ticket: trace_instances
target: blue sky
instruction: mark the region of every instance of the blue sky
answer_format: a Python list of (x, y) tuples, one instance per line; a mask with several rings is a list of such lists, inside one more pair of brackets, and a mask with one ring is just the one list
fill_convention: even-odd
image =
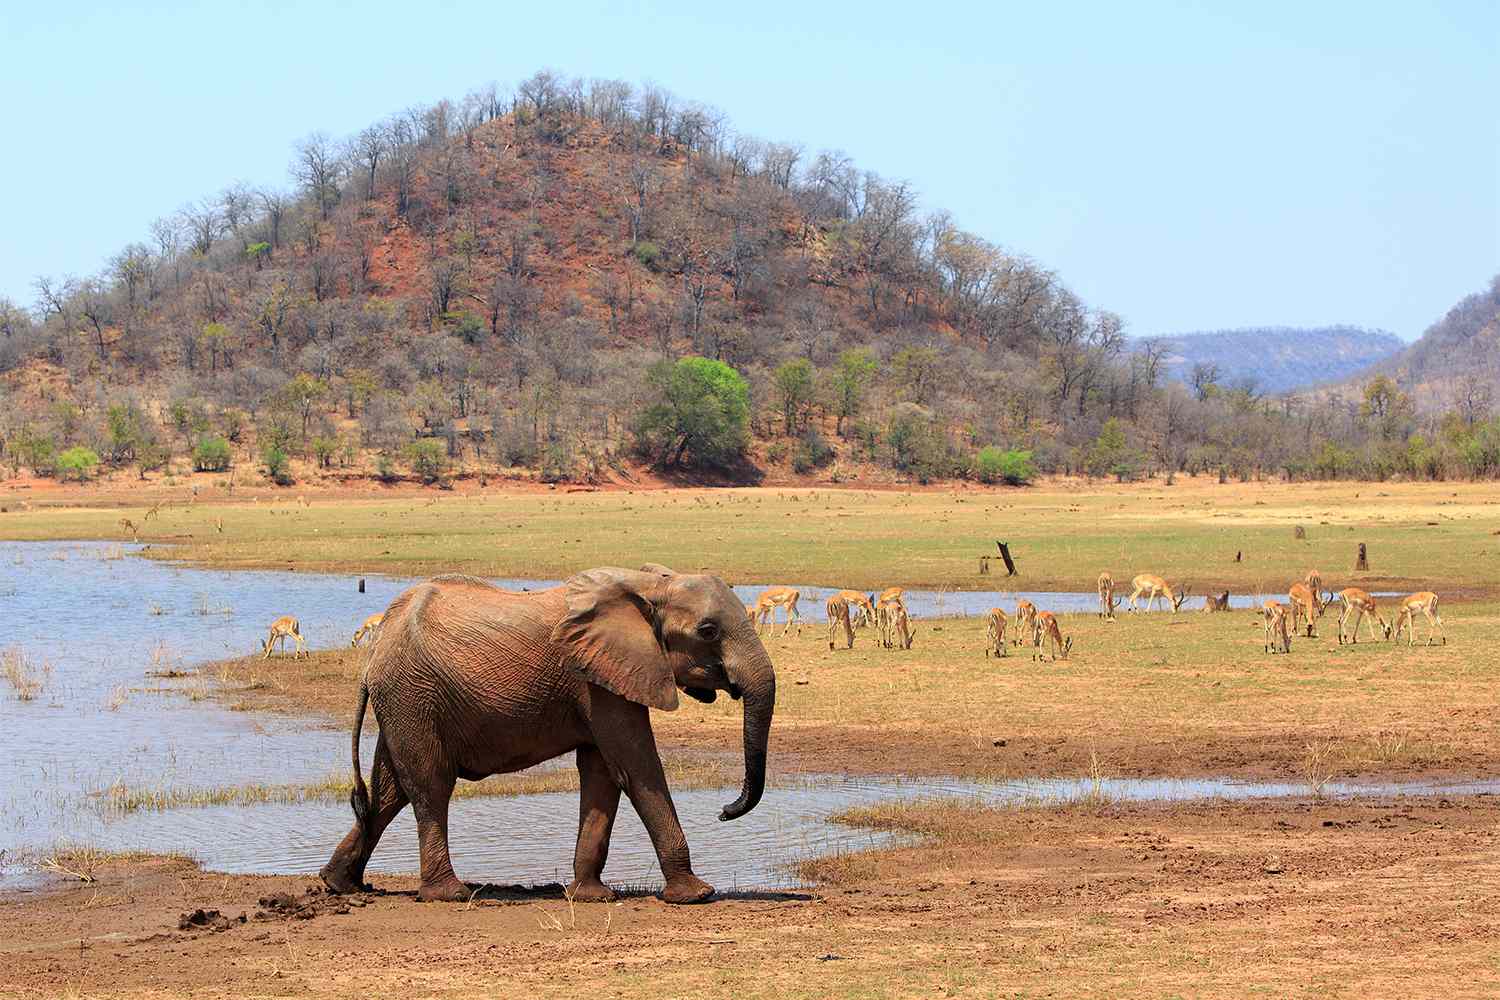
[(1500, 269), (1500, 8), (1496, 3), (1113, 3), (991, 4), (765, 3), (732, 5), (436, 2), (286, 3), (59, 3), (6, 3), (0, 11), (0, 92), (5, 94), (0, 294), (29, 305), (36, 274), (89, 274), (125, 242), (143, 238), (152, 219), (235, 181), (285, 185), (292, 142), (315, 129), (342, 136), (406, 105), (461, 94), (491, 79), (507, 85), (544, 66), (572, 75), (648, 79), (724, 110), (742, 132), (849, 152), (862, 167), (915, 183), (927, 207), (948, 209), (962, 226), (1050, 265), (1090, 303), (1122, 313), (1134, 335), (1252, 325), (1349, 323), (1389, 329), (1409, 339)]

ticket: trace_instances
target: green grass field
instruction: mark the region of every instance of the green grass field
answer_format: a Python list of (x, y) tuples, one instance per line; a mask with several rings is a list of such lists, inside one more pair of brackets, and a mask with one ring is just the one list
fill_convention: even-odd
[[(11, 511), (0, 518), (0, 539), (131, 538), (118, 521), (130, 516), (153, 556), (223, 567), (282, 568), (419, 575), (452, 571), (536, 578), (561, 577), (590, 566), (661, 562), (681, 570), (711, 570), (736, 583), (798, 583), (871, 588), (889, 586), (1092, 591), (1099, 571), (1108, 569), (1122, 587), (1135, 573), (1152, 572), (1191, 586), (1195, 597), (1213, 589), (1280, 591), (1315, 566), (1330, 586), (1365, 585), (1371, 589), (1434, 589), (1452, 600), (1479, 597), (1500, 587), (1500, 520), (1500, 489), (1494, 484), (1218, 484), (1205, 478), (1170, 486), (1057, 484), (1025, 490), (921, 493), (770, 489), (460, 495), (436, 493), (431, 499), (317, 499), (305, 507), (289, 495), (265, 493), (259, 502), (215, 500), (167, 505), (147, 523), (142, 509), (60, 506)], [(996, 554), (995, 540), (1008, 541), (1019, 565), (1018, 578), (978, 575), (979, 556)], [(1357, 543), (1368, 544), (1370, 572), (1352, 571)]]

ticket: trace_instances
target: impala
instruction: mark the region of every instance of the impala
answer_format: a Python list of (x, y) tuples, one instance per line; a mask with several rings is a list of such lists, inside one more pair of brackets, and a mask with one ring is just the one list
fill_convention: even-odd
[(1264, 651), (1275, 654), (1278, 644), (1282, 653), (1290, 654), (1290, 634), (1288, 630), (1287, 619), (1288, 607), (1274, 600), (1268, 600), (1263, 603), (1264, 627)]
[(1060, 631), (1059, 624), (1053, 612), (1037, 612), (1033, 627), (1033, 660), (1040, 660), (1044, 641), (1048, 645), (1052, 661), (1058, 660), (1057, 650), (1061, 650), (1061, 659), (1066, 660), (1071, 647), (1072, 637), (1064, 639)]
[(881, 644), (884, 648), (895, 648), (910, 649), (914, 634), (904, 602), (898, 594), (889, 600), (883, 600), (877, 603), (875, 610), (875, 621)]
[(1119, 603), (1115, 596), (1115, 585), (1111, 574), (1107, 571), (1101, 573), (1097, 580), (1097, 588), (1100, 604), (1099, 617), (1109, 621), (1115, 621), (1115, 610)]
[(1171, 610), (1175, 613), (1189, 594), (1190, 587), (1184, 586), (1181, 591), (1176, 593), (1163, 577), (1151, 574), (1141, 574), (1134, 577), (1132, 581), (1133, 591), (1129, 599), (1132, 611), (1137, 610), (1137, 599), (1141, 594), (1146, 593), (1146, 610), (1151, 610), (1154, 603), (1158, 606), (1163, 597), (1171, 604)]
[(263, 658), (269, 658), (275, 645), (280, 645), (284, 651), (285, 640), (291, 637), (295, 642), (294, 658), (307, 655), (298, 620), (292, 616), (281, 616), (271, 624), (268, 637), (263, 643)]
[(800, 593), (797, 589), (788, 587), (771, 587), (760, 593), (756, 606), (756, 613), (759, 620), (758, 631), (765, 625), (770, 625), (774, 631), (774, 612), (777, 607), (783, 607), (787, 613), (787, 620), (782, 633), (783, 638), (795, 622), (800, 637), (802, 629), (802, 621), (798, 609)]
[(353, 634), (350, 647), (358, 647), (365, 636), (370, 636), (373, 642), (383, 622), (384, 612), (370, 615)]
[(1408, 646), (1413, 645), (1415, 636), (1415, 615), (1419, 612), (1425, 616), (1429, 626), (1428, 646), (1432, 644), (1434, 626), (1442, 639), (1442, 644), (1446, 646), (1446, 638), (1438, 608), (1439, 596), (1432, 592), (1420, 592), (1408, 596), (1401, 601), (1392, 636), (1392, 640), (1398, 640), (1403, 627), (1408, 628)]
[(874, 613), (874, 601), (872, 596), (856, 590), (840, 590), (834, 596), (843, 599), (848, 602), (852, 616), (853, 625), (861, 627), (866, 627), (873, 623)]
[(1344, 642), (1346, 620), (1353, 614), (1354, 622), (1350, 634), (1350, 643), (1357, 643), (1357, 629), (1361, 618), (1368, 614), (1371, 639), (1375, 640), (1375, 623), (1378, 622), (1383, 632), (1382, 638), (1389, 639), (1392, 627), (1380, 616), (1373, 598), (1364, 590), (1357, 588), (1345, 588), (1338, 595), (1343, 604), (1339, 622), (1339, 643)]
[(1205, 613), (1227, 612), (1229, 609), (1229, 592), (1227, 590), (1218, 595), (1208, 594), (1205, 598), (1205, 604), (1202, 610)]
[(1027, 599), (1018, 599), (1015, 618), (1016, 632), (1015, 645), (1022, 646), (1023, 636), (1030, 637), (1034, 629), (1036, 617), (1038, 612), (1036, 606)]
[(853, 630), (850, 619), (850, 605), (848, 599), (836, 594), (827, 599), (825, 607), (828, 624), (828, 645), (830, 650), (836, 649), (835, 638), (838, 627), (842, 625), (846, 641), (846, 648), (852, 649), (853, 641)]
[(1297, 631), (1300, 621), (1306, 619), (1306, 637), (1315, 638), (1315, 619), (1324, 615), (1325, 605), (1319, 592), (1305, 583), (1300, 582), (1291, 584), (1288, 593), (1291, 604), (1291, 619), (1290, 627), (1293, 632)]
[(1007, 613), (1002, 608), (990, 608), (987, 614), (986, 635), (987, 645), (985, 651), (986, 659), (992, 655), (1001, 657), (1008, 656), (1006, 638), (1008, 623)]

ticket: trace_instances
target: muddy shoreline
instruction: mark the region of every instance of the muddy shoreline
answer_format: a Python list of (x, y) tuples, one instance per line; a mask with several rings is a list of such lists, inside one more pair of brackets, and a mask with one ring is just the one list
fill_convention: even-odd
[(1500, 935), (1500, 856), (1495, 850), (1500, 805), (1492, 796), (1438, 801), (1259, 802), (980, 810), (942, 804), (896, 817), (924, 838), (913, 846), (831, 857), (803, 866), (816, 885), (797, 891), (729, 893), (702, 907), (670, 907), (649, 896), (627, 895), (617, 904), (570, 905), (556, 886), (483, 895), (466, 904), (418, 904), (413, 877), (378, 877), (379, 894), (329, 900), (309, 877), (224, 876), (201, 871), (188, 860), (147, 858), (102, 865), (90, 884), (60, 883), (0, 898), (7, 976), (0, 995), (390, 996), (503, 989), (540, 996), (576, 995), (580, 980), (624, 998), (732, 993), (741, 996), (893, 995), (1053, 991), (1065, 973), (1069, 995), (1305, 993), (1338, 996), (1483, 994), (1498, 983), (1492, 957)]

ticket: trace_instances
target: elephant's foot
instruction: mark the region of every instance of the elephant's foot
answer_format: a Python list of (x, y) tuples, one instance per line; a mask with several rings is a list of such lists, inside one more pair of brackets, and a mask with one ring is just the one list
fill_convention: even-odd
[(423, 883), (418, 890), (417, 897), (419, 901), (426, 902), (440, 901), (457, 902), (467, 901), (473, 896), (473, 891), (455, 876), (451, 876), (446, 880), (430, 883)]
[(332, 860), (319, 871), (320, 878), (333, 894), (352, 894), (372, 891), (372, 887), (362, 881), (363, 872), (356, 872), (351, 865)]
[(668, 880), (661, 897), (665, 902), (673, 904), (689, 904), (703, 902), (713, 895), (715, 890), (711, 885), (691, 874), (674, 876)]
[(568, 890), (569, 898), (577, 902), (613, 902), (616, 898), (615, 893), (598, 879), (577, 879)]

